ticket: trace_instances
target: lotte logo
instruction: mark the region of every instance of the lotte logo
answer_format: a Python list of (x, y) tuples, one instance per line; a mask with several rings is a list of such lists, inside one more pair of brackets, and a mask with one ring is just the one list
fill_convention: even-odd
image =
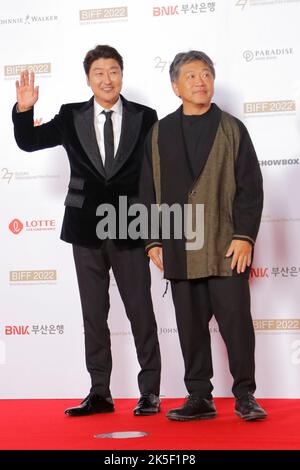
[(23, 224), (20, 220), (16, 219), (14, 219), (10, 222), (9, 227), (10, 231), (14, 234), (19, 234), (23, 229)]
[(48, 231), (52, 231), (56, 230), (56, 224), (55, 219), (36, 219), (26, 220), (23, 224), (20, 220), (15, 218), (10, 222), (9, 227), (10, 231), (15, 234), (19, 234), (23, 229), (26, 231), (35, 232)]

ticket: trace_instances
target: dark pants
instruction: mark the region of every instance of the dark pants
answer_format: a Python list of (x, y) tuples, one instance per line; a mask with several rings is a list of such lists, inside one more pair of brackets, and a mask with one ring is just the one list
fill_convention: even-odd
[(160, 386), (160, 374), (161, 364), (156, 322), (153, 310), (150, 288), (151, 283), (149, 261), (142, 247), (126, 249), (117, 247), (112, 241), (106, 240), (100, 248), (94, 249), (73, 245), (73, 252), (79, 287), (84, 322), (86, 365), (91, 377), (91, 393), (96, 393), (103, 397), (110, 397), (110, 380), (112, 365), (110, 334), (107, 321), (110, 306), (109, 295), (109, 271), (111, 267), (131, 326), (139, 362), (141, 370), (138, 375), (138, 383), (140, 392), (151, 392), (158, 395)]
[(250, 296), (248, 280), (244, 278), (230, 277), (213, 277), (194, 280), (171, 281), (173, 299), (175, 308), (179, 337), (185, 365), (185, 384), (189, 393), (204, 397), (210, 398), (213, 387), (210, 380), (213, 375), (209, 326), (210, 318), (214, 315), (218, 323), (220, 332), (227, 349), (230, 370), (234, 380), (232, 390), (235, 397), (240, 397), (248, 392), (254, 393), (256, 388), (254, 374), (255, 370), (254, 357), (255, 338), (250, 309)]

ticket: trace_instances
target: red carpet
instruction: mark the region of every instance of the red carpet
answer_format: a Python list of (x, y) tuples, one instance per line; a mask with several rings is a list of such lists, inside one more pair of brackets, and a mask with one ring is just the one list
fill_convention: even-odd
[[(182, 405), (182, 399), (163, 399), (161, 414), (149, 417), (134, 417), (132, 412), (136, 399), (121, 399), (115, 400), (116, 409), (115, 413), (76, 418), (66, 417), (63, 412), (65, 408), (78, 404), (79, 400), (0, 400), (0, 450), (135, 450), (139, 449), (150, 450), (259, 450), (300, 450), (300, 400), (290, 399), (264, 399), (258, 400), (270, 415), (266, 420), (259, 422), (244, 422), (233, 414), (233, 398), (220, 398), (215, 400), (218, 413), (218, 417), (212, 420), (188, 422), (171, 422), (165, 416), (166, 410)], [(146, 437), (130, 439), (96, 439), (93, 435), (118, 431), (143, 431), (149, 433)]]

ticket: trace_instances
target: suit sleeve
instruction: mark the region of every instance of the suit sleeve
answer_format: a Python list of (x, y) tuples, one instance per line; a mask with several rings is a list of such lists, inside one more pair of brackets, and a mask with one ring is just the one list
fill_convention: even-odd
[(153, 109), (152, 112), (151, 119), (150, 128), (148, 129), (152, 128), (153, 124), (158, 120), (157, 112)]
[(144, 150), (144, 155), (141, 173), (139, 193), (140, 195), (140, 201), (147, 208), (148, 226), (143, 234), (143, 237), (145, 241), (145, 248), (147, 253), (153, 247), (162, 245), (160, 234), (160, 222), (159, 209), (156, 203), (156, 198), (152, 165), (152, 145), (151, 141), (152, 137), (152, 128), (146, 138)]
[(233, 239), (247, 240), (254, 244), (257, 236), (260, 224), (263, 206), (263, 184), (261, 171), (254, 147), (246, 127), (239, 121), (241, 136), (235, 171), (236, 181), (236, 194), (233, 206), (234, 234)]
[(147, 134), (146, 133), (145, 143), (148, 135), (148, 134), (151, 130), (154, 124), (158, 119), (157, 113), (156, 110), (152, 109), (153, 108), (148, 108), (148, 111), (146, 117), (145, 127)]
[(16, 142), (20, 149), (29, 152), (57, 146), (63, 144), (63, 135), (62, 112), (63, 106), (58, 114), (52, 120), (39, 126), (34, 126), (34, 112), (33, 107), (31, 110), (24, 112), (17, 112), (16, 103), (12, 112), (12, 116), (14, 127), (14, 133)]

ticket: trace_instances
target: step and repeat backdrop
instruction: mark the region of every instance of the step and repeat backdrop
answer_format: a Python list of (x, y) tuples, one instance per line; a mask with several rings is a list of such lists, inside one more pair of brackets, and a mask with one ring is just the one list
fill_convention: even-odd
[[(0, 171), (1, 302), (0, 329), (0, 398), (50, 398), (81, 397), (87, 394), (90, 384), (84, 361), (84, 338), (79, 296), (70, 246), (59, 239), (65, 196), (69, 180), (69, 169), (65, 151), (59, 147), (29, 154), (20, 150), (14, 141), (11, 112), (15, 99), (15, 81), (24, 68), (34, 69), (41, 96), (35, 108), (35, 124), (39, 125), (51, 119), (63, 103), (85, 101), (91, 96), (82, 65), (86, 52), (98, 44), (110, 44), (120, 51), (125, 63), (123, 93), (128, 99), (146, 104), (156, 109), (160, 118), (176, 109), (181, 104), (172, 91), (167, 71), (175, 53), (192, 49), (204, 50), (214, 60), (216, 71), (216, 90), (214, 100), (219, 106), (235, 115), (245, 123), (254, 142), (264, 179), (265, 203), (261, 227), (256, 246), (251, 281), (253, 319), (256, 333), (256, 363), (257, 397), (300, 397), (300, 111), (300, 0), (219, 0), (211, 1), (179, 0), (11, 0), (0, 5), (0, 78), (1, 82)], [(183, 366), (170, 290), (163, 298), (165, 283), (158, 271), (152, 266), (152, 289), (163, 362), (161, 395), (169, 397), (184, 397)], [(112, 391), (114, 397), (133, 397), (139, 395), (136, 377), (139, 370), (130, 327), (112, 274), (110, 291), (111, 299), (110, 323), (113, 358)], [(212, 319), (211, 330), (214, 366), (214, 395), (231, 396), (232, 379), (229, 372), (226, 350), (216, 322)]]

